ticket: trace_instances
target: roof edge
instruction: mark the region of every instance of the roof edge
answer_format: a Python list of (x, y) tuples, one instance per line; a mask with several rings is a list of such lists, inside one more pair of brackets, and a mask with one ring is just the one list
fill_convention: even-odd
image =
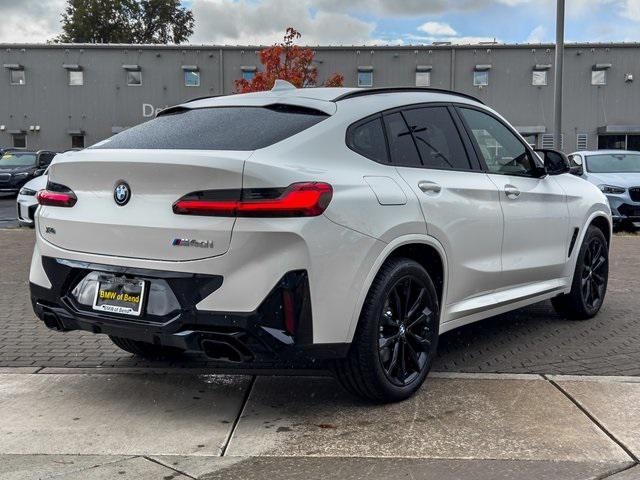
[[(110, 44), (88, 43), (0, 43), (0, 48), (5, 49), (35, 48), (40, 49), (114, 49), (171, 50), (247, 50), (268, 48), (273, 45), (231, 45), (209, 44)], [(422, 44), (396, 45), (298, 45), (307, 48), (327, 50), (348, 50), (352, 49), (371, 50), (413, 50), (420, 49), (427, 50), (482, 49), (554, 48), (556, 44), (550, 43), (499, 43), (495, 44), (458, 44), (444, 45)], [(608, 43), (602, 42), (595, 43), (581, 42), (565, 43), (565, 48), (640, 48), (640, 42), (612, 42)]]

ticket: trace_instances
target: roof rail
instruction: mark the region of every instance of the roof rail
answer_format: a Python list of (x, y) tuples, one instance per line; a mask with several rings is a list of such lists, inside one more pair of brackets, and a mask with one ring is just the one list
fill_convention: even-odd
[(459, 96), (465, 98), (484, 104), (481, 100), (471, 95), (450, 90), (444, 89), (425, 87), (377, 87), (375, 88), (365, 88), (351, 91), (341, 95), (332, 100), (335, 102), (358, 97), (378, 94), (383, 93), (410, 92), (439, 93)]

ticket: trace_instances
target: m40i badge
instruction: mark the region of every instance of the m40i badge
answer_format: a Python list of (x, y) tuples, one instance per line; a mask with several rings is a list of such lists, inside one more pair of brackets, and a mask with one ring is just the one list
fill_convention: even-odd
[(214, 242), (209, 240), (204, 240), (204, 241), (193, 239), (187, 239), (175, 238), (172, 242), (172, 246), (190, 247), (205, 248), (214, 248)]

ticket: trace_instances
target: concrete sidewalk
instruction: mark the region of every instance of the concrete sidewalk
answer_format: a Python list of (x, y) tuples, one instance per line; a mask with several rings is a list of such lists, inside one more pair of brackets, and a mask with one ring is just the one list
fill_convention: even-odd
[(640, 378), (475, 374), (432, 374), (420, 392), (407, 402), (382, 406), (366, 404), (347, 396), (330, 377), (234, 377), (183, 371), (153, 371), (130, 373), (83, 369), (4, 369), (0, 370), (0, 479), (168, 479), (191, 478), (222, 479), (376, 479), (552, 479), (567, 480), (604, 479), (621, 480), (640, 479)]

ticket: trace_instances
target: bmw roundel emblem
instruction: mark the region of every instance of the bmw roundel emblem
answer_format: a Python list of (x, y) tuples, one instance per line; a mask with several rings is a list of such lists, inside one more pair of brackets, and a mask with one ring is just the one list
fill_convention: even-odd
[(129, 202), (131, 195), (131, 191), (129, 186), (126, 182), (120, 181), (122, 182), (118, 182), (114, 190), (114, 200), (119, 206), (123, 206)]

